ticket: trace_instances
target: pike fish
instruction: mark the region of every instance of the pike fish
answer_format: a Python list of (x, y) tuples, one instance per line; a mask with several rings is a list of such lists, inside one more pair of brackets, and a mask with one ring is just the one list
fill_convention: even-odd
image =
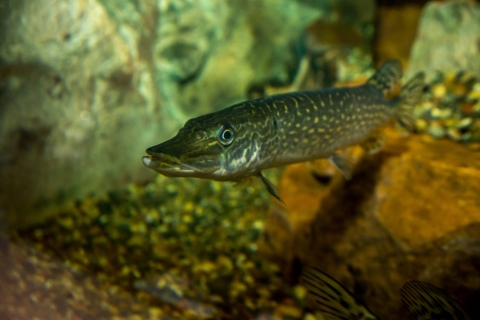
[(424, 77), (423, 73), (416, 74), (395, 97), (390, 97), (397, 89), (402, 73), (401, 63), (397, 60), (391, 60), (384, 63), (375, 74), (362, 85), (355, 87), (333, 88), (293, 92), (268, 96), (236, 104), (219, 111), (188, 120), (174, 138), (147, 149), (142, 161), (145, 166), (169, 177), (192, 177), (222, 181), (238, 181), (255, 175), (264, 183), (270, 193), (282, 202), (274, 185), (262, 175), (262, 170), (275, 167), (327, 157), (343, 174), (347, 179), (351, 177), (351, 166), (347, 158), (338, 153), (340, 149), (369, 140), (371, 145), (371, 137), (380, 127), (394, 117), (404, 126), (408, 127), (412, 125), (411, 110), (422, 94)]
[[(305, 287), (307, 291), (306, 300), (308, 306), (322, 315), (325, 320), (348, 320), (352, 319), (375, 320), (380, 319), (363, 304), (359, 300), (355, 295), (333, 278), (319, 269), (311, 266), (305, 266), (302, 271), (301, 282)], [(469, 320), (471, 319), (462, 307), (449, 295), (434, 285), (416, 280), (412, 280), (407, 282), (401, 289), (402, 302), (405, 308), (413, 315), (416, 320), (439, 320), (443, 319), (462, 320)]]

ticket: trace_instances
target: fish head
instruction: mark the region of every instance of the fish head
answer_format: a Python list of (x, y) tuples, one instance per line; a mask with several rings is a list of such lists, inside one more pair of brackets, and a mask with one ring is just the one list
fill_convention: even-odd
[(206, 115), (187, 121), (182, 129), (173, 138), (146, 150), (147, 155), (142, 159), (145, 166), (163, 175), (173, 177), (195, 177), (221, 181), (236, 180), (246, 177), (260, 170), (266, 160), (260, 147), (261, 143), (255, 139), (259, 137), (256, 124), (242, 116), (235, 117), (223, 110), (218, 112)]

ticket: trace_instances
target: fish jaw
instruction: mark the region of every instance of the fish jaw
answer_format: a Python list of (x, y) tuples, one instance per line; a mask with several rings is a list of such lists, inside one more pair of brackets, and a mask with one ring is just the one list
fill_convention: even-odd
[(194, 176), (195, 170), (183, 165), (177, 161), (171, 160), (171, 158), (162, 155), (156, 156), (148, 155), (150, 156), (143, 156), (142, 159), (144, 166), (157, 172), (163, 175), (171, 177), (181, 177)]
[[(214, 157), (209, 157), (206, 159), (205, 155), (198, 155), (191, 146), (178, 143), (178, 137), (174, 138), (158, 145), (151, 147), (146, 150), (147, 156), (142, 157), (142, 161), (144, 166), (168, 177), (192, 177), (218, 180), (216, 177), (220, 171), (220, 161)], [(193, 154), (193, 156), (188, 155)]]

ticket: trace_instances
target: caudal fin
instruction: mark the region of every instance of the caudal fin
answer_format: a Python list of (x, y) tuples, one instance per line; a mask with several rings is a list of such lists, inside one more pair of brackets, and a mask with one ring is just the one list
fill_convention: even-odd
[(442, 290), (431, 284), (419, 281), (413, 280), (408, 282), (401, 288), (401, 296), (404, 307), (418, 320), (450, 319), (455, 320), (467, 320), (471, 319), (456, 300)]
[(424, 86), (424, 80), (425, 76), (423, 72), (419, 72), (404, 86), (398, 97), (396, 97), (397, 101), (397, 117), (399, 124), (409, 131), (413, 131), (415, 127), (415, 122), (413, 116), (413, 109), (420, 99), (423, 92)]
[(374, 86), (378, 88), (382, 92), (384, 97), (385, 97), (393, 93), (397, 87), (402, 76), (402, 66), (400, 60), (388, 60), (382, 65), (372, 77), (368, 80), (366, 84)]

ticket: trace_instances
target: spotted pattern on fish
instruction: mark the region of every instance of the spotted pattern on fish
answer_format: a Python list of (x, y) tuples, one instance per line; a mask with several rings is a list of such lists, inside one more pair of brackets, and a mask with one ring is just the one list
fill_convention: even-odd
[(328, 157), (337, 150), (360, 141), (377, 127), (383, 124), (394, 115), (395, 109), (387, 103), (380, 103), (382, 96), (375, 87), (365, 86), (356, 88), (336, 88), (320, 91), (313, 90), (263, 98), (257, 102), (271, 107), (272, 112), (271, 116), (277, 123), (276, 135), (281, 147), (276, 157), (268, 166), (273, 167), (294, 162), (306, 161), (316, 158)]
[(470, 318), (460, 305), (449, 295), (434, 285), (419, 281), (413, 280), (408, 282), (401, 288), (401, 295), (404, 306), (417, 320), (430, 320), (439, 319), (462, 320), (469, 320)]
[(402, 76), (402, 70), (400, 61), (396, 60), (390, 60), (385, 63), (369, 81), (370, 84), (375, 86), (381, 90), (384, 96), (391, 95), (395, 90), (398, 84), (398, 82)]
[[(261, 175), (263, 169), (321, 158), (329, 158), (339, 168), (343, 168), (348, 162), (334, 155), (337, 150), (359, 143), (366, 139), (378, 128), (394, 117), (406, 118), (401, 123), (408, 124), (409, 113), (403, 110), (412, 108), (406, 104), (414, 104), (419, 98), (423, 88), (423, 73), (419, 73), (408, 83), (397, 97), (388, 100), (384, 94), (392, 92), (397, 85), (401, 75), (401, 64), (397, 61), (388, 61), (363, 85), (355, 87), (321, 89), (286, 93), (261, 98), (236, 104), (227, 108), (189, 120), (174, 138), (148, 149), (143, 161), (146, 166), (164, 175), (180, 177), (193, 177), (223, 181), (234, 181), (256, 175), (264, 183), (271, 194), (280, 199), (273, 185)], [(346, 169), (345, 176), (350, 176)]]

